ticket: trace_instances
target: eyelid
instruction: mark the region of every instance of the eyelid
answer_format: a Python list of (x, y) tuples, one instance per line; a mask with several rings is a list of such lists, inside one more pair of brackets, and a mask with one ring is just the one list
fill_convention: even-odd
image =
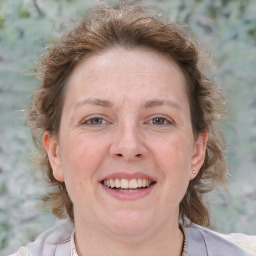
[[(147, 119), (149, 120), (145, 122), (148, 123), (154, 119), (158, 118), (162, 118), (166, 120), (168, 123), (169, 124), (158, 125), (160, 127), (163, 126), (169, 125), (173, 125), (176, 123), (171, 118), (165, 115), (160, 114), (156, 114), (151, 116)], [(151, 124), (152, 125), (157, 126), (157, 125)]]
[[(81, 124), (84, 125), (90, 126), (93, 127), (97, 127), (105, 125), (110, 123), (112, 122), (108, 121), (106, 117), (100, 114), (93, 114), (95, 115), (90, 115), (82, 119)], [(95, 118), (102, 119), (104, 123), (97, 125), (95, 125), (87, 123), (85, 123), (91, 121), (89, 120), (97, 119)]]

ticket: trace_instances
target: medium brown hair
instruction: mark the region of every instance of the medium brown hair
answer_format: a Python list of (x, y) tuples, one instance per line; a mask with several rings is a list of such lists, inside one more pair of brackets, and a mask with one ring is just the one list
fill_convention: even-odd
[(223, 96), (214, 83), (203, 74), (201, 62), (202, 57), (193, 40), (187, 36), (184, 30), (174, 22), (170, 22), (153, 15), (138, 4), (120, 4), (114, 7), (101, 3), (92, 8), (87, 16), (76, 25), (72, 30), (55, 41), (50, 50), (37, 67), (37, 74), (41, 83), (35, 92), (32, 104), (27, 114), (27, 121), (32, 131), (32, 135), (38, 150), (38, 164), (41, 170), (46, 174), (47, 180), (52, 189), (43, 199), (51, 204), (53, 213), (59, 218), (69, 217), (74, 222), (73, 207), (64, 182), (60, 182), (54, 178), (51, 166), (48, 159), (46, 150), (42, 147), (42, 134), (47, 131), (54, 135), (58, 135), (67, 80), (74, 69), (82, 60), (90, 55), (99, 53), (109, 48), (118, 47), (132, 48), (141, 47), (148, 47), (171, 57), (181, 69), (186, 79), (188, 96), (190, 105), (192, 127), (195, 138), (201, 133), (208, 131), (209, 135), (204, 163), (195, 179), (190, 181), (186, 194), (180, 204), (180, 217), (183, 221), (187, 219), (200, 225), (209, 226), (210, 220), (208, 209), (203, 201), (203, 195), (210, 191), (224, 181), (226, 166), (223, 154), (224, 141), (221, 134), (216, 128), (214, 122), (222, 117)]

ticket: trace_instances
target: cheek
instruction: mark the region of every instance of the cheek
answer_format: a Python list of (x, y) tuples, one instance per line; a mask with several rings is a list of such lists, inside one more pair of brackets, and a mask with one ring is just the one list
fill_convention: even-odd
[(91, 190), (93, 189), (91, 185), (97, 181), (97, 171), (105, 154), (105, 150), (102, 144), (98, 143), (98, 140), (93, 140), (84, 136), (75, 136), (65, 140), (65, 144), (62, 145), (62, 165), (64, 176), (65, 183), (69, 192), (71, 197), (74, 195), (84, 195), (92, 192)]
[(187, 171), (190, 165), (191, 157), (191, 152), (189, 148), (190, 148), (187, 144), (185, 140), (173, 139), (170, 140), (168, 140), (162, 145), (162, 149), (158, 151), (159, 158), (161, 158), (162, 159), (158, 162), (162, 162), (167, 168), (169, 170), (177, 174), (184, 174), (184, 171)]
[(66, 142), (63, 146), (63, 156), (62, 158), (64, 163), (63, 165), (64, 167), (69, 166), (73, 167), (73, 171), (77, 171), (90, 172), (91, 168), (91, 166), (96, 165), (98, 161), (99, 162), (102, 157), (103, 152), (104, 150), (103, 143), (99, 144), (97, 140), (93, 140), (92, 138), (83, 136), (78, 136), (71, 138), (68, 140), (66, 140)]
[(61, 146), (63, 147), (62, 154), (62, 164), (64, 176), (65, 183), (70, 197), (73, 203), (74, 203), (74, 207), (78, 207), (80, 205), (87, 204), (91, 201), (90, 197), (84, 196), (90, 194), (90, 195), (94, 194), (94, 187), (91, 185), (97, 182), (96, 174), (99, 166), (103, 157), (103, 150), (101, 145), (94, 140), (87, 138), (83, 136), (78, 136), (76, 137), (70, 138)]
[(158, 150), (156, 150), (157, 158), (157, 163), (161, 173), (164, 177), (164, 186), (168, 193), (175, 193), (179, 199), (183, 197), (188, 185), (190, 178), (191, 151), (191, 146), (184, 139), (180, 139), (176, 138), (177, 139), (172, 139), (166, 140)]

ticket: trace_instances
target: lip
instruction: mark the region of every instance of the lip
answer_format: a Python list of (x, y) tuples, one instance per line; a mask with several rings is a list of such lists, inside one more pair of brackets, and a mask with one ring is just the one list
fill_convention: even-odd
[(119, 192), (118, 190), (112, 189), (103, 185), (104, 184), (100, 183), (101, 186), (105, 191), (106, 192), (115, 198), (119, 200), (137, 200), (145, 197), (149, 195), (150, 193), (154, 188), (156, 184), (157, 183), (152, 184), (150, 187), (142, 189), (136, 192), (129, 193)]
[(156, 180), (152, 177), (146, 174), (138, 172), (133, 173), (121, 172), (116, 172), (118, 173), (113, 173), (106, 176), (98, 182), (102, 182), (103, 180), (112, 179), (125, 179), (129, 180), (136, 179), (146, 179), (150, 181), (155, 181), (156, 183)]

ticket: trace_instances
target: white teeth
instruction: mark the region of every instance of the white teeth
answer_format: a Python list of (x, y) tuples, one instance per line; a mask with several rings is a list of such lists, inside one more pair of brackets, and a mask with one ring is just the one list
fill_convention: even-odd
[(112, 179), (110, 179), (110, 187), (113, 188), (115, 187), (115, 181)]
[(137, 188), (137, 183), (136, 179), (133, 179), (129, 181), (129, 188)]
[(121, 187), (121, 183), (119, 179), (115, 179), (115, 186), (116, 188), (120, 188)]
[(121, 191), (123, 189), (133, 189), (133, 191), (137, 188), (148, 187), (150, 186), (152, 182), (150, 180), (144, 179), (130, 179), (132, 180), (124, 179), (107, 179), (109, 180), (104, 180), (103, 183), (106, 186), (110, 188), (122, 188), (118, 191)]
[(129, 184), (129, 181), (126, 179), (121, 179), (121, 185), (120, 183), (121, 188), (128, 188)]

